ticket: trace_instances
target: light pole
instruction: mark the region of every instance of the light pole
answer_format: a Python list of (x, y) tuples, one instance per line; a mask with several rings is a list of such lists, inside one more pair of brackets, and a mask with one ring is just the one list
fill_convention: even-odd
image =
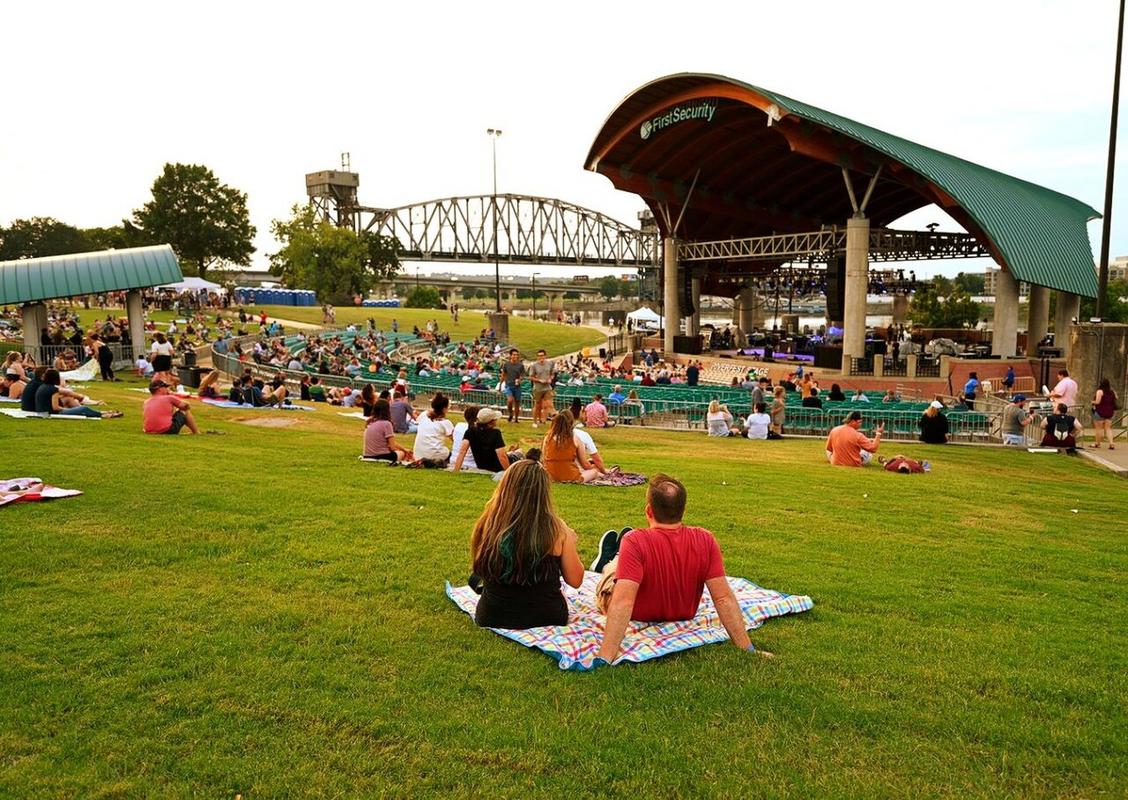
[(1119, 93), (1125, 7), (1125, 1), (1120, 0), (1119, 11), (1110, 129), (1102, 237), (1100, 259), (1098, 269), (1098, 292), (1095, 309), (1096, 316), (1103, 319), (1107, 303), (1111, 224), (1115, 159), (1118, 117)]
[(540, 274), (535, 272), (532, 275), (532, 317), (535, 321), (536, 317), (536, 277)]
[(489, 128), (486, 133), (491, 137), (492, 153), (493, 175), (492, 211), (493, 221), (493, 243), (495, 258), (495, 277), (496, 311), (501, 313), (501, 299), (499, 265), (498, 229), (497, 176), (496, 141), (503, 134), (500, 129)]

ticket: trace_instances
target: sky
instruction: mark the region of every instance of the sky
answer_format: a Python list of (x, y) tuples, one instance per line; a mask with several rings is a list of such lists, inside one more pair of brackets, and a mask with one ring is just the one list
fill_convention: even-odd
[[(1115, 0), (932, 2), (733, 2), (565, 3), (491, 2), (365, 3), (107, 2), (16, 3), (5, 7), (6, 42), (0, 52), (5, 124), (0, 125), (0, 225), (25, 216), (51, 216), (80, 227), (114, 225), (150, 198), (150, 187), (166, 162), (205, 163), (224, 182), (245, 191), (256, 234), (256, 267), (278, 247), (270, 234), (271, 220), (288, 216), (292, 204), (305, 202), (304, 173), (340, 167), (340, 153), (349, 151), (364, 206), (393, 207), (441, 197), (489, 193), (492, 188), (490, 126), (504, 131), (497, 143), (498, 191), (559, 198), (635, 224), (643, 203), (582, 166), (602, 122), (628, 93), (657, 77), (684, 71), (717, 73), (758, 85), (1076, 197), (1100, 211), (1103, 207), (1117, 7)], [(1122, 166), (1114, 196), (1112, 255), (1128, 253), (1128, 176)], [(934, 207), (905, 218), (894, 227), (960, 229)], [(917, 274), (982, 270), (982, 260), (922, 264)], [(1089, 224), (1095, 259), (1099, 255), (1100, 221)]]

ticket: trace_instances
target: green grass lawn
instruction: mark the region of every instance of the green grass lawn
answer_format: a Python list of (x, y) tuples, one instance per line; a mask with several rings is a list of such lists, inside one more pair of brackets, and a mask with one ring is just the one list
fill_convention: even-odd
[[(453, 341), (474, 339), (488, 325), (483, 312), (466, 311), (460, 314), (459, 323), (453, 323), (449, 312), (439, 309), (409, 309), (336, 307), (336, 321), (343, 326), (352, 323), (363, 326), (369, 318), (374, 319), (378, 327), (389, 330), (393, 319), (397, 319), (401, 330), (410, 331), (414, 324), (423, 329), (428, 320), (436, 320), (442, 330), (450, 333)], [(510, 329), (510, 343), (531, 354), (537, 348), (543, 347), (551, 355), (558, 355), (575, 351), (588, 346), (598, 346), (606, 342), (606, 336), (593, 328), (561, 325), (556, 323), (511, 317), (509, 321)], [(323, 321), (320, 307), (262, 306), (244, 306), (248, 313), (258, 314), (260, 310), (265, 310), (269, 317), (320, 325)]]
[[(830, 468), (819, 441), (748, 442), (637, 428), (596, 433), (606, 459), (632, 470), (675, 473), (689, 489), (688, 519), (717, 533), (730, 574), (816, 600), (813, 612), (769, 621), (751, 637), (778, 657), (765, 662), (723, 644), (588, 674), (562, 673), (551, 659), (476, 627), (443, 596), (443, 581), (466, 578), (469, 529), (494, 485), (486, 477), (391, 469), (358, 463), (362, 424), (326, 409), (285, 415), (199, 408), (200, 422), (227, 436), (148, 437), (140, 433), (141, 394), (94, 383), (90, 390), (128, 415), (105, 423), (0, 419), (7, 476), (34, 475), (87, 492), (80, 498), (0, 508), (0, 797), (554, 796), (723, 797), (1123, 797), (1128, 790), (1125, 711), (1126, 595), (1125, 483), (1077, 459), (984, 448), (903, 446), (932, 460), (933, 472), (922, 477)], [(605, 528), (642, 523), (644, 490), (560, 486), (554, 491), (559, 510), (578, 530), (585, 560)], [(282, 430), (244, 424), (262, 418), (293, 420)], [(506, 433), (534, 441), (525, 423)]]

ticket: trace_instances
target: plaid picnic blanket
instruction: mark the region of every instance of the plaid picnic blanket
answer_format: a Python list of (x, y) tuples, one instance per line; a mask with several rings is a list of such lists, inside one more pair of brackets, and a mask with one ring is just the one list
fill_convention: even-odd
[[(562, 670), (589, 670), (598, 652), (604, 620), (593, 603), (595, 588), (600, 578), (600, 573), (587, 571), (579, 589), (561, 584), (570, 609), (568, 626), (552, 626), (523, 630), (490, 629), (501, 635), (527, 647), (539, 649), (555, 659)], [(714, 609), (707, 588), (697, 614), (692, 620), (666, 623), (629, 623), (616, 664), (629, 661), (637, 663), (708, 644), (726, 641), (728, 636)], [(814, 604), (810, 597), (784, 594), (760, 587), (743, 578), (728, 577), (744, 615), (746, 628), (750, 630), (760, 627), (768, 618), (809, 611)], [(467, 586), (453, 587), (447, 581), (446, 594), (461, 610), (473, 617), (479, 596)]]

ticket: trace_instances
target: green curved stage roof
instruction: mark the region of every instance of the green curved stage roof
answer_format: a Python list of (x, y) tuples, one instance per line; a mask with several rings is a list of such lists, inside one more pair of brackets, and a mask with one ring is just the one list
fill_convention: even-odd
[[(636, 154), (641, 146), (637, 136), (626, 146), (627, 119), (637, 123), (640, 114), (695, 97), (721, 97), (754, 106), (785, 122), (789, 116), (806, 129), (851, 140), (915, 174), (901, 176), (901, 183), (927, 197), (926, 183), (938, 188), (948, 195), (976, 227), (994, 249), (1017, 279), (1090, 297), (1097, 294), (1097, 283), (1087, 224), (1101, 215), (1089, 206), (1067, 195), (907, 140), (775, 92), (719, 75), (700, 73), (680, 73), (652, 81), (631, 94), (609, 116), (588, 154), (587, 168), (602, 171), (615, 181), (610, 169), (600, 165), (600, 158), (618, 156), (620, 165)], [(850, 158), (850, 148), (843, 145), (839, 151), (844, 160)], [(629, 149), (613, 152), (616, 147)]]
[(165, 245), (94, 252), (0, 262), (0, 304), (16, 304), (98, 293), (150, 287), (182, 280), (183, 276), (178, 260), (170, 245)]

